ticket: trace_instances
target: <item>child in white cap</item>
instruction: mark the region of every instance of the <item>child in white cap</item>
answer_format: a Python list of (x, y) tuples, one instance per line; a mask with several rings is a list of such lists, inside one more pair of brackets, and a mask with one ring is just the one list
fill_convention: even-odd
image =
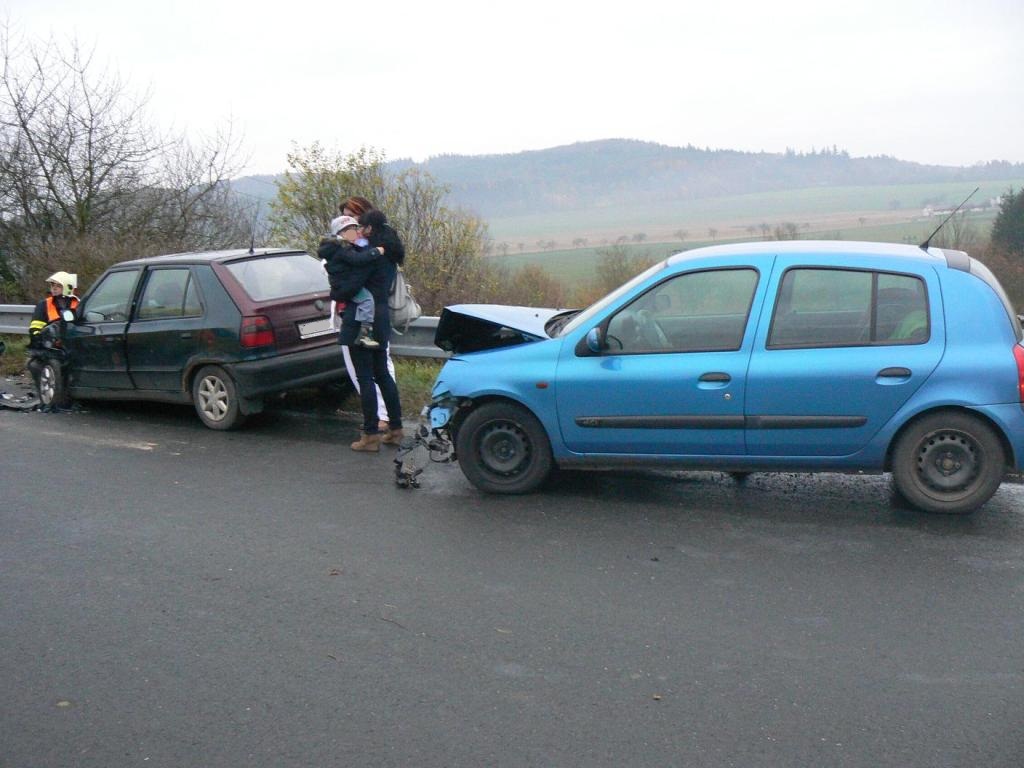
[[(362, 237), (358, 222), (352, 216), (339, 216), (332, 220), (331, 227), (332, 235), (322, 240), (318, 252), (330, 279), (343, 273), (354, 267), (364, 266), (378, 257), (377, 249), (367, 249), (368, 241)], [(355, 320), (360, 323), (360, 330), (354, 344), (368, 348), (377, 348), (381, 345), (373, 337), (373, 323), (375, 315), (374, 299), (365, 287), (360, 289), (352, 299), (356, 306), (355, 313)], [(334, 311), (332, 307), (332, 325), (334, 320)]]

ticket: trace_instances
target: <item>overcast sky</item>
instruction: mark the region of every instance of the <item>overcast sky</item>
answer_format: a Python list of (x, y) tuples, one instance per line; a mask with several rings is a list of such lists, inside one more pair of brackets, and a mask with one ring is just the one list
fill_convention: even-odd
[(284, 171), (289, 147), (317, 142), (345, 152), (369, 145), (392, 159), (452, 154), (508, 153), (605, 138), (632, 138), (672, 145), (778, 152), (836, 145), (856, 156), (883, 154), (925, 163), (964, 165), (995, 159), (1024, 162), (1024, 0), (774, 0), (582, 2), (560, 0), (371, 2), (176, 0), (160, 4), (130, 0), (7, 0), (2, 8), (14, 30), (32, 38), (76, 39), (142, 91), (150, 90), (153, 118), (191, 136), (211, 131), (230, 120), (243, 135), (248, 174)]

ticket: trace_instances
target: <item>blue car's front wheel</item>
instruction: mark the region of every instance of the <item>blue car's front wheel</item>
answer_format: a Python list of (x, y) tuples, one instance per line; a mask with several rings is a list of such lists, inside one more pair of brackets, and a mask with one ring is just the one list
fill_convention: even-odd
[(540, 422), (526, 409), (513, 403), (497, 401), (481, 405), (469, 413), (458, 427), (455, 444), (459, 465), (468, 480), (479, 489), (490, 493), (520, 494), (532, 491), (546, 479), (552, 467), (550, 442)]

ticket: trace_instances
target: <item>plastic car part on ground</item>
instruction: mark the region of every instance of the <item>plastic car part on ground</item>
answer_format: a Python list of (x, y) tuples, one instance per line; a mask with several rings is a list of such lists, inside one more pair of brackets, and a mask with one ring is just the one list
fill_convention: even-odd
[(419, 477), (429, 463), (447, 463), (453, 459), (452, 445), (441, 433), (430, 428), (423, 417), (414, 431), (403, 439), (394, 460), (396, 485), (401, 488), (420, 488)]

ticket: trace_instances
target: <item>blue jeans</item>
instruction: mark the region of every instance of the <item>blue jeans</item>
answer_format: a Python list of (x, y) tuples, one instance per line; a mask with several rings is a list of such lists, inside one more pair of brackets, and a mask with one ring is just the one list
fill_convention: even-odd
[(368, 434), (378, 433), (377, 397), (375, 384), (380, 388), (388, 414), (389, 428), (393, 430), (402, 428), (401, 406), (397, 385), (387, 368), (386, 346), (382, 345), (379, 349), (370, 349), (359, 346), (348, 346), (359, 387), (363, 420), (363, 430)]

